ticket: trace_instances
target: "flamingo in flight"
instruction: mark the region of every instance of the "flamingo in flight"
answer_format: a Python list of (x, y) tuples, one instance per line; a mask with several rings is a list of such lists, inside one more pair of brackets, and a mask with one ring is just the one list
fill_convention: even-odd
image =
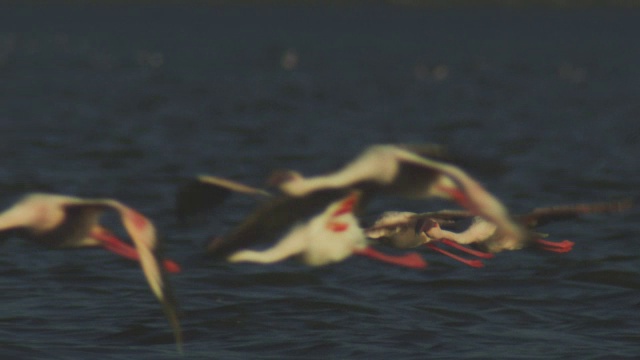
[[(477, 257), (486, 259), (493, 257), (493, 254), (504, 250), (518, 250), (530, 243), (546, 251), (561, 253), (570, 251), (574, 245), (573, 241), (566, 240), (555, 242), (544, 239), (547, 235), (532, 230), (550, 222), (576, 218), (582, 214), (593, 213), (618, 212), (628, 209), (633, 203), (629, 200), (618, 201), (556, 206), (537, 208), (527, 214), (514, 216), (515, 220), (527, 229), (527, 236), (518, 242), (507, 241), (498, 233), (496, 225), (467, 211), (461, 210), (444, 210), (419, 214), (408, 212), (387, 212), (381, 215), (374, 225), (364, 230), (368, 237), (398, 248), (407, 249), (425, 244), (430, 248), (471, 266), (478, 267), (483, 266), (482, 261), (465, 259), (436, 246), (436, 243), (441, 243)], [(442, 229), (441, 225), (451, 225), (462, 219), (472, 219), (471, 223), (467, 229), (461, 232), (455, 232)], [(489, 252), (474, 250), (464, 245), (475, 244)]]
[[(493, 254), (480, 251), (469, 248), (447, 239), (443, 238), (435, 238), (427, 236), (427, 231), (434, 227), (438, 226), (442, 223), (450, 224), (455, 221), (444, 218), (440, 218), (434, 214), (439, 214), (446, 211), (419, 214), (411, 212), (387, 211), (382, 214), (375, 222), (372, 226), (368, 227), (364, 230), (367, 237), (380, 243), (401, 249), (407, 249), (417, 247), (424, 244), (435, 251), (439, 252), (472, 267), (484, 267), (482, 261), (475, 259), (466, 259), (439, 247), (435, 246), (435, 242), (439, 242), (480, 258), (488, 259), (493, 257)], [(469, 218), (473, 216), (469, 211), (460, 211), (460, 213), (469, 214)], [(491, 224), (491, 230), (495, 232), (496, 227), (490, 223), (485, 221), (486, 224)]]
[[(14, 233), (26, 239), (50, 248), (79, 248), (100, 246), (126, 258), (139, 261), (152, 293), (158, 299), (173, 330), (178, 348), (181, 349), (182, 340), (181, 329), (177, 314), (177, 304), (164, 271), (177, 272), (181, 269), (176, 263), (168, 260), (162, 262), (158, 253), (158, 241), (155, 228), (151, 221), (135, 210), (116, 200), (110, 199), (84, 199), (76, 197), (55, 194), (33, 193), (25, 196), (11, 207), (0, 214), (0, 233)], [(106, 210), (114, 210), (119, 214), (123, 225), (129, 234), (135, 247), (131, 247), (117, 238), (108, 230), (99, 224), (100, 217)]]
[(427, 266), (426, 262), (416, 253), (411, 253), (404, 256), (393, 256), (382, 253), (370, 247), (362, 229), (353, 213), (354, 208), (361, 197), (358, 191), (354, 191), (347, 196), (328, 205), (324, 211), (305, 222), (298, 223), (272, 247), (261, 251), (242, 249), (231, 254), (226, 258), (231, 262), (243, 262), (274, 263), (296, 255), (303, 263), (313, 266), (320, 266), (342, 261), (354, 254), (370, 257), (380, 261), (396, 265), (414, 268), (423, 268)]
[(495, 224), (505, 241), (521, 241), (525, 234), (524, 228), (512, 221), (504, 205), (480, 184), (461, 169), (453, 165), (437, 161), (421, 156), (407, 147), (392, 145), (374, 145), (365, 150), (362, 154), (339, 170), (330, 174), (305, 178), (301, 174), (291, 171), (286, 171), (276, 176), (274, 182), (285, 194), (295, 197), (305, 196), (320, 191), (348, 188), (361, 188), (365, 196), (370, 196), (376, 193), (383, 193), (411, 198), (421, 198), (438, 197), (454, 201), (471, 212)]
[[(321, 213), (333, 202), (350, 195), (343, 190), (329, 191), (321, 191), (304, 197), (293, 197), (280, 194), (276, 195), (264, 189), (252, 187), (232, 180), (220, 177), (207, 175), (200, 175), (181, 188), (177, 196), (176, 207), (179, 218), (183, 219), (210, 207), (214, 207), (222, 202), (232, 193), (239, 193), (267, 199), (228, 234), (223, 237), (215, 237), (207, 246), (206, 253), (213, 256), (225, 258), (239, 250), (248, 248), (257, 243), (275, 243), (278, 237), (295, 225)], [(353, 207), (357, 207), (358, 201), (354, 201)]]
[(351, 191), (357, 190), (362, 193), (362, 204), (376, 194), (384, 193), (419, 198), (439, 197), (456, 201), (474, 214), (485, 218), (498, 226), (500, 232), (507, 240), (518, 241), (526, 234), (521, 226), (512, 221), (502, 203), (487, 191), (475, 180), (458, 167), (423, 157), (411, 149), (423, 150), (425, 148), (388, 145), (374, 145), (365, 150), (361, 155), (341, 169), (328, 175), (305, 178), (297, 172), (287, 170), (274, 172), (268, 182), (282, 191), (275, 195), (263, 189), (252, 187), (214, 176), (201, 176), (184, 187), (178, 194), (177, 207), (179, 215), (188, 215), (223, 201), (230, 193), (237, 192), (269, 198), (227, 235), (226, 240), (216, 239), (207, 248), (207, 253), (225, 256), (238, 249), (247, 247), (260, 239), (271, 241), (293, 224), (322, 212), (330, 202), (342, 198)]

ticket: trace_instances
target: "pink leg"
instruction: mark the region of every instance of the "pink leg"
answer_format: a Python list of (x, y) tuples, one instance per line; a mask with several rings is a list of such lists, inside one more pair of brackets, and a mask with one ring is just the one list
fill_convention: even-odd
[(384, 262), (400, 266), (405, 266), (405, 267), (422, 269), (427, 267), (426, 261), (420, 256), (416, 253), (410, 253), (403, 256), (394, 256), (385, 254), (380, 252), (376, 250), (371, 247), (367, 247), (366, 249), (360, 250), (355, 251), (354, 254), (362, 256), (366, 256)]
[(569, 240), (565, 240), (557, 242), (540, 239), (535, 239), (536, 244), (538, 244), (541, 249), (548, 251), (559, 253), (565, 253), (571, 251), (573, 246), (575, 243)]
[(463, 258), (443, 249), (442, 249), (438, 247), (433, 243), (427, 243), (426, 246), (435, 251), (452, 258), (465, 264), (469, 266), (471, 266), (477, 268), (483, 267), (485, 265), (479, 260), (471, 260)]
[(445, 245), (449, 246), (466, 253), (480, 258), (486, 259), (490, 259), (494, 257), (494, 254), (476, 250), (467, 247), (451, 240), (447, 239), (442, 239), (439, 241)]
[[(102, 242), (103, 247), (108, 250), (125, 258), (136, 261), (139, 261), (139, 256), (137, 250), (133, 247), (123, 242), (110, 232), (103, 228), (94, 228), (91, 233), (92, 237)], [(181, 268), (178, 264), (171, 260), (163, 260), (163, 266), (168, 273), (177, 273), (181, 271)]]

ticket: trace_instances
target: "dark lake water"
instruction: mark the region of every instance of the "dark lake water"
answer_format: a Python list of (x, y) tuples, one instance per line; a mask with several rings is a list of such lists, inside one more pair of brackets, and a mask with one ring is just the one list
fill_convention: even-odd
[[(539, 206), (636, 197), (640, 194), (640, 11), (635, 9), (440, 9), (375, 6), (325, 7), (193, 6), (3, 6), (0, 18), (0, 204), (4, 208), (28, 191), (50, 191), (76, 195), (114, 197), (142, 211), (155, 221), (164, 238), (167, 255), (182, 264), (185, 271), (171, 278), (181, 307), (186, 359), (422, 359), (429, 358), (508, 359), (632, 359), (640, 354), (640, 230), (637, 207), (623, 214), (594, 215), (541, 228), (555, 240), (570, 239), (577, 242), (573, 251), (562, 255), (529, 250), (500, 254), (481, 269), (470, 268), (424, 249), (420, 251), (431, 265), (423, 271), (397, 268), (358, 258), (322, 268), (311, 269), (292, 261), (269, 266), (225, 264), (201, 257), (203, 245), (210, 236), (223, 234), (253, 208), (253, 201), (239, 197), (189, 227), (179, 226), (173, 215), (175, 191), (188, 178), (201, 173), (224, 175), (258, 186), (273, 168), (294, 168), (311, 175), (335, 169), (372, 143), (435, 142), (446, 145), (466, 163), (466, 168), (517, 213)], [(6, 359), (180, 359), (168, 327), (137, 266), (99, 250), (52, 251), (13, 238), (2, 244), (0, 258), (0, 351)], [(373, 203), (371, 215), (387, 209), (425, 211), (452, 205), (445, 202), (390, 199)]]

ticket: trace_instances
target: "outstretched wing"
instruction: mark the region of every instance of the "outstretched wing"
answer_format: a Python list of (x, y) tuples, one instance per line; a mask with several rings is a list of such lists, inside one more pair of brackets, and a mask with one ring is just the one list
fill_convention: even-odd
[(172, 327), (179, 349), (182, 343), (180, 326), (177, 316), (177, 308), (175, 298), (160, 264), (155, 227), (148, 219), (136, 211), (115, 200), (107, 199), (84, 199), (63, 195), (34, 193), (29, 195), (5, 212), (0, 215), (0, 228), (10, 228), (18, 225), (28, 230), (28, 236), (45, 245), (60, 247), (80, 247), (102, 245), (99, 241), (91, 236), (92, 230), (98, 227), (98, 220), (102, 212), (108, 209), (112, 209), (118, 212), (126, 229), (131, 237), (139, 256), (142, 268), (151, 289), (162, 305)]
[(408, 228), (415, 225), (418, 215), (418, 214), (410, 212), (388, 211), (378, 217), (373, 224), (365, 229), (365, 233), (369, 238), (376, 239), (385, 237), (396, 233), (401, 230), (403, 231)]
[(290, 232), (273, 246), (267, 249), (260, 251), (245, 249), (233, 253), (226, 259), (230, 262), (252, 262), (265, 264), (278, 262), (286, 259), (292, 256), (302, 253), (308, 245), (304, 234), (305, 232), (304, 225), (298, 225), (298, 227), (294, 227)]
[(105, 205), (117, 211), (120, 215), (123, 224), (132, 239), (140, 258), (140, 263), (148, 283), (153, 293), (161, 304), (175, 335), (178, 348), (181, 349), (182, 343), (182, 334), (177, 312), (177, 302), (174, 295), (167, 277), (161, 264), (161, 257), (159, 254), (158, 240), (155, 227), (150, 220), (135, 210), (115, 200), (107, 199), (102, 200), (87, 200), (82, 202), (87, 205)]
[(439, 144), (431, 143), (407, 143), (403, 144), (397, 144), (396, 147), (404, 149), (423, 157), (427, 157), (431, 159), (453, 163), (457, 162), (456, 160), (445, 146)]
[(426, 212), (415, 215), (420, 218), (430, 218), (440, 224), (446, 224), (455, 222), (459, 220), (463, 220), (471, 218), (477, 215), (467, 210), (450, 209), (441, 210), (432, 212)]
[(302, 196), (323, 189), (355, 188), (363, 189), (363, 185), (375, 185), (382, 191), (418, 198), (425, 198), (435, 196), (454, 200), (472, 212), (497, 225), (506, 240), (519, 242), (525, 237), (525, 232), (520, 225), (512, 221), (505, 207), (500, 201), (487, 191), (475, 180), (458, 167), (426, 158), (404, 148), (392, 145), (376, 145), (368, 148), (362, 154), (339, 170), (331, 174), (284, 182), (279, 187), (290, 196)]
[(440, 196), (446, 198), (452, 198), (474, 214), (482, 217), (498, 226), (499, 230), (505, 237), (514, 241), (520, 241), (525, 238), (525, 233), (521, 226), (512, 220), (505, 206), (494, 196), (490, 193), (478, 182), (459, 168), (453, 165), (442, 163), (425, 158), (400, 148), (391, 148), (398, 160), (413, 167), (418, 166), (434, 170), (440, 175), (436, 178), (430, 178), (429, 193), (434, 196)]
[(98, 242), (88, 236), (91, 228), (97, 224), (100, 214), (107, 208), (102, 205), (87, 206), (78, 204), (79, 198), (63, 195), (39, 193), (32, 193), (25, 196), (10, 208), (0, 214), (0, 229), (5, 230), (16, 229), (21, 230), (21, 235), (30, 240), (42, 245), (54, 248), (60, 247), (65, 248), (93, 246), (98, 246)]
[(48, 246), (53, 246), (63, 248), (88, 247), (95, 246), (99, 246), (100, 242), (90, 236), (92, 228), (98, 225), (99, 218), (105, 210), (109, 209), (109, 207), (101, 204), (88, 204), (78, 203), (79, 199), (75, 198), (69, 198), (69, 202), (64, 204), (62, 207), (65, 213), (65, 218), (63, 222), (52, 231), (40, 237), (40, 242)]
[(634, 203), (628, 199), (627, 200), (596, 203), (590, 203), (567, 205), (538, 208), (527, 214), (519, 216), (520, 221), (526, 226), (530, 228), (541, 226), (553, 221), (558, 221), (576, 218), (582, 214), (593, 213), (606, 213), (623, 211), (629, 209)]
[(332, 202), (346, 194), (345, 190), (320, 190), (305, 196), (300, 197), (278, 196), (264, 203), (248, 216), (226, 236), (214, 239), (208, 246), (206, 250), (208, 254), (220, 257), (225, 257), (238, 250), (260, 243), (269, 243), (274, 241), (287, 230), (295, 224), (321, 212)]
[(372, 239), (386, 239), (391, 238), (395, 239), (396, 247), (400, 244), (403, 246), (407, 246), (417, 240), (413, 238), (423, 231), (424, 225), (437, 223), (442, 226), (454, 224), (460, 220), (472, 218), (476, 216), (467, 210), (442, 210), (433, 212), (419, 213), (388, 211), (384, 213), (377, 219), (373, 225), (365, 229), (365, 234)]
[(269, 192), (263, 189), (256, 188), (231, 180), (215, 176), (205, 175), (200, 175), (189, 182), (179, 190), (176, 200), (176, 213), (179, 219), (183, 219), (187, 217), (217, 206), (224, 202), (231, 193), (236, 192), (250, 195), (268, 197), (272, 195)]

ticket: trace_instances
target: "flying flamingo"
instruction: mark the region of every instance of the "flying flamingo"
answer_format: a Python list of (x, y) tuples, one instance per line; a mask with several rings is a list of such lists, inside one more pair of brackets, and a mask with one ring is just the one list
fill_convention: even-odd
[(231, 262), (243, 262), (274, 263), (293, 256), (298, 256), (304, 264), (315, 266), (320, 266), (341, 261), (355, 254), (369, 257), (391, 264), (415, 268), (424, 268), (427, 264), (416, 252), (402, 256), (392, 256), (381, 253), (370, 247), (357, 219), (352, 212), (361, 195), (356, 190), (346, 197), (332, 203), (321, 213), (304, 222), (297, 224), (280, 240), (272, 247), (263, 251), (247, 250), (240, 250), (229, 255), (227, 259)]
[(403, 147), (391, 145), (377, 145), (369, 148), (357, 158), (340, 170), (329, 175), (307, 178), (294, 171), (275, 171), (268, 182), (279, 188), (282, 193), (274, 195), (266, 190), (249, 186), (215, 176), (200, 176), (182, 189), (178, 194), (177, 207), (179, 215), (187, 215), (220, 203), (231, 193), (236, 192), (269, 198), (228, 234), (225, 241), (218, 239), (207, 247), (207, 253), (224, 256), (261, 240), (272, 241), (294, 223), (318, 214), (331, 202), (343, 197), (352, 190), (362, 191), (363, 200), (359, 203), (366, 203), (371, 196), (381, 193), (387, 193), (417, 198), (440, 197), (454, 200), (471, 211), (498, 225), (500, 233), (507, 239), (520, 240), (526, 231), (511, 220), (504, 206), (477, 182), (456, 166), (424, 158), (412, 150), (423, 152), (424, 147)]
[[(507, 241), (498, 234), (496, 225), (467, 211), (461, 210), (444, 210), (419, 214), (408, 212), (386, 212), (370, 227), (364, 230), (368, 237), (398, 248), (407, 249), (425, 244), (432, 249), (474, 267), (483, 267), (482, 261), (465, 259), (436, 246), (436, 243), (441, 243), (452, 247), (480, 258), (491, 258), (493, 253), (505, 250), (517, 250), (529, 244), (534, 245), (544, 250), (561, 253), (570, 251), (575, 243), (568, 240), (556, 242), (543, 239), (547, 236), (532, 230), (550, 222), (577, 218), (580, 214), (624, 211), (632, 205), (630, 200), (608, 202), (570, 205), (537, 208), (527, 214), (515, 216), (515, 220), (527, 229), (527, 236), (518, 242)], [(462, 219), (472, 219), (471, 223), (467, 229), (461, 232), (454, 232), (442, 229), (441, 225), (450, 225)], [(473, 250), (463, 245), (476, 244), (488, 252)]]
[[(126, 258), (139, 261), (151, 290), (162, 306), (175, 335), (177, 346), (181, 350), (182, 338), (180, 324), (177, 316), (176, 301), (165, 274), (165, 270), (175, 272), (181, 270), (177, 264), (168, 260), (161, 263), (158, 252), (158, 241), (155, 228), (151, 221), (135, 210), (116, 200), (110, 199), (84, 199), (76, 197), (54, 194), (34, 193), (25, 196), (11, 207), (0, 214), (0, 231), (4, 233), (13, 232), (26, 239), (51, 248), (77, 248), (101, 246)], [(124, 243), (99, 224), (100, 217), (106, 210), (114, 210), (119, 214), (123, 225), (131, 237), (135, 248)]]
[[(410, 212), (387, 211), (378, 218), (373, 225), (364, 230), (367, 237), (377, 242), (401, 249), (407, 249), (417, 247), (424, 244), (435, 251), (439, 252), (457, 260), (467, 265), (474, 267), (481, 267), (485, 265), (481, 261), (476, 259), (471, 260), (463, 258), (442, 248), (435, 246), (435, 242), (439, 242), (450, 246), (469, 254), (485, 259), (492, 258), (493, 254), (475, 250), (468, 248), (446, 239), (438, 239), (427, 236), (427, 231), (433, 227), (440, 226), (440, 223), (451, 223), (454, 221), (430, 215), (435, 213), (418, 214)], [(470, 216), (473, 216), (469, 211), (461, 211)], [(495, 231), (495, 225), (491, 225), (493, 233)]]
[(525, 235), (524, 229), (518, 224), (512, 221), (504, 205), (461, 169), (451, 164), (436, 161), (419, 155), (408, 147), (389, 145), (376, 145), (368, 148), (362, 154), (339, 170), (330, 174), (305, 178), (295, 171), (287, 171), (276, 174), (273, 181), (285, 194), (295, 197), (307, 196), (316, 192), (349, 188), (361, 189), (366, 197), (378, 193), (384, 193), (412, 198), (421, 198), (438, 197), (455, 201), (473, 213), (496, 225), (504, 241), (519, 242)]

